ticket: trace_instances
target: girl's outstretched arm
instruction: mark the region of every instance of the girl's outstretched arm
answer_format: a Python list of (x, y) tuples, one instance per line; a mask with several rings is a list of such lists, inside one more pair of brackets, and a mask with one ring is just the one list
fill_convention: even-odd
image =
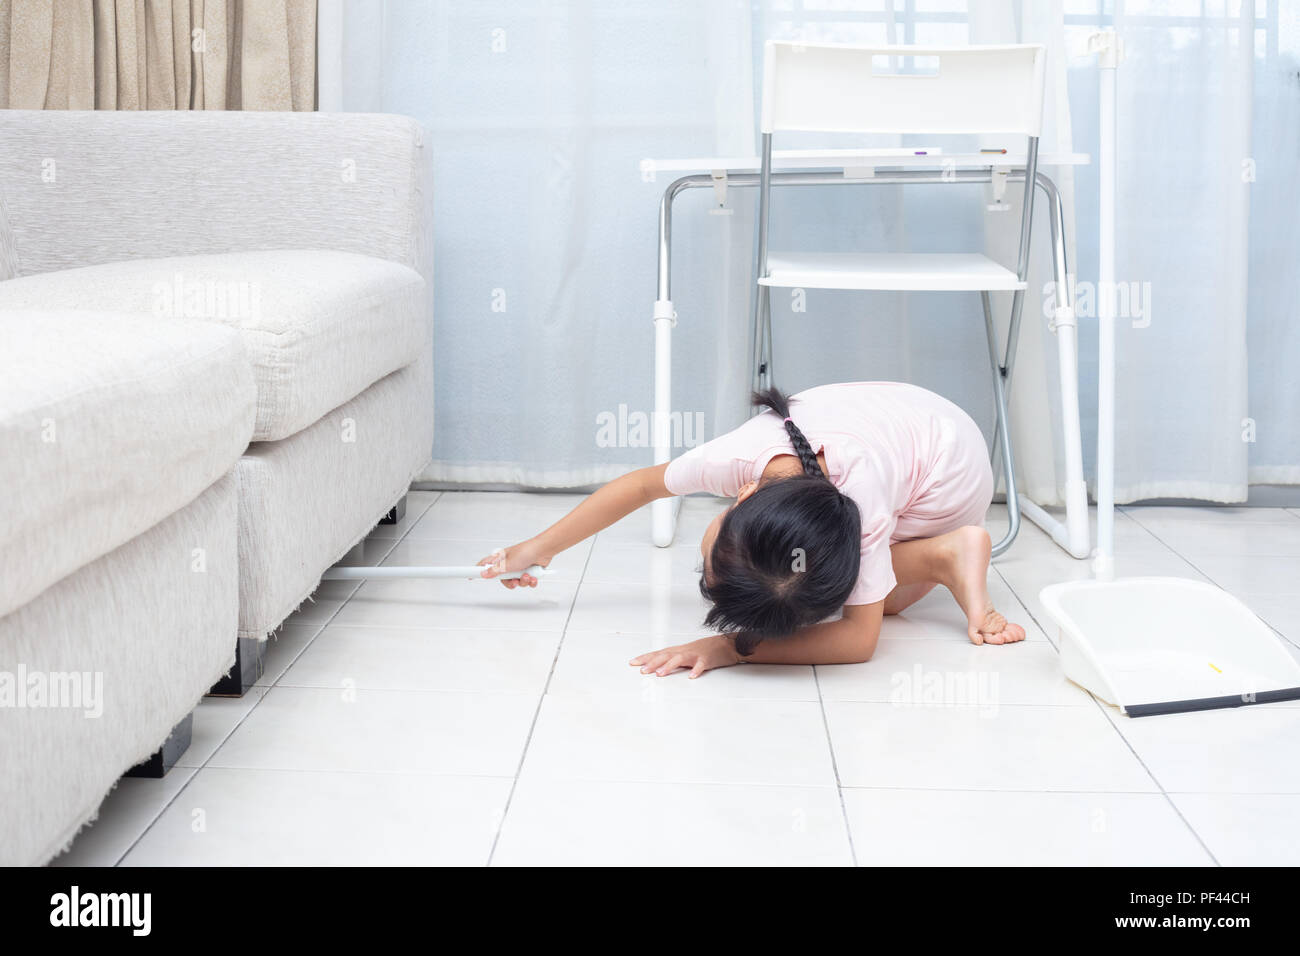
[(804, 628), (787, 638), (762, 642), (743, 660), (747, 662), (781, 664), (821, 664), (862, 663), (868, 661), (874, 653), (881, 629), (884, 601), (872, 604), (844, 606), (841, 620), (824, 622)]
[[(611, 481), (586, 498), (564, 517), (536, 536), (506, 549), (503, 561), (499, 555), (485, 557), (478, 563), (485, 566), (482, 576), (488, 579), (509, 571), (521, 571), (535, 564), (545, 566), (558, 554), (611, 525), (641, 507), (657, 499), (671, 496), (663, 481), (667, 463), (636, 470)], [(536, 586), (538, 580), (528, 574), (520, 578), (502, 581), (507, 587)]]
[(739, 656), (730, 635), (713, 635), (685, 644), (648, 653), (634, 659), (630, 663), (641, 668), (642, 672), (666, 676), (681, 668), (688, 668), (693, 679), (708, 670), (744, 662), (780, 664), (821, 664), (860, 663), (869, 660), (874, 652), (881, 628), (884, 601), (871, 604), (845, 606), (841, 620), (825, 622), (803, 628), (786, 638), (761, 642), (749, 656)]

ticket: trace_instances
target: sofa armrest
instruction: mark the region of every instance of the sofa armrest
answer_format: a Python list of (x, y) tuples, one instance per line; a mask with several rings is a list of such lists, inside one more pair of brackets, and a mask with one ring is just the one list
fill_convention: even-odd
[(409, 265), (431, 282), (428, 155), (418, 123), (403, 116), (355, 113), (30, 111), (0, 110), (0, 174), (17, 272), (23, 275), (129, 259), (267, 249), (328, 249), (372, 255)]

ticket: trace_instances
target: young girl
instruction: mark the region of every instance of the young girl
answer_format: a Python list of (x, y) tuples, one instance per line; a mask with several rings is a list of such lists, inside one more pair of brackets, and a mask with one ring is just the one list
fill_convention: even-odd
[[(657, 498), (703, 491), (737, 500), (708, 526), (703, 536), (701, 592), (711, 605), (704, 624), (722, 633), (640, 656), (630, 663), (662, 676), (687, 667), (692, 679), (713, 668), (744, 662), (814, 664), (865, 662), (873, 655), (884, 615), (900, 613), (940, 583), (949, 589), (967, 618), (969, 640), (978, 645), (1023, 641), (1026, 632), (993, 609), (986, 585), (992, 543), (982, 525), (994, 485), (983, 435), (967, 414), (940, 396), (911, 385), (883, 381), (823, 385), (787, 398), (774, 389), (753, 397), (768, 409), (729, 433), (691, 449), (668, 464), (640, 469), (608, 483), (540, 535), (482, 560), (484, 577), (546, 564), (559, 553)], [(537, 586), (536, 577), (502, 581), (506, 587)]]

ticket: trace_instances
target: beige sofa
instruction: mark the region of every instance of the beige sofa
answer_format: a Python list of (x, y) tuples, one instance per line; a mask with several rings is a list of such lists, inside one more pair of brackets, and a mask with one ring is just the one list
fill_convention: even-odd
[[(255, 648), (317, 587), (321, 575), (397, 503), (431, 454), (433, 422), (428, 157), (418, 125), (402, 117), (357, 114), (0, 112), (0, 439), (7, 451), (0, 464), (0, 684), (0, 863), (41, 863), (57, 853), (90, 818), (121, 773), (157, 749), (205, 691)], [(67, 689), (73, 674), (85, 679), (76, 700), (4, 707), (5, 674)], [(247, 666), (233, 677), (235, 692), (253, 677)], [(83, 707), (97, 679), (103, 686), (97, 703)]]

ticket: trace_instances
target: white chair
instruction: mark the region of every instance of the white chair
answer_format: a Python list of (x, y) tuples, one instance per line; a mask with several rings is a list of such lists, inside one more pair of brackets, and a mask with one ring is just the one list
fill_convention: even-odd
[[(753, 335), (754, 385), (766, 388), (773, 380), (770, 289), (775, 287), (862, 290), (979, 292), (982, 301), (996, 409), (995, 455), (1000, 449), (1010, 524), (1004, 538), (993, 546), (995, 556), (1008, 548), (1019, 530), (1020, 512), (1008, 422), (1006, 392), (1026, 286), (1044, 82), (1044, 49), (1035, 45), (945, 48), (898, 46), (855, 46), (770, 41), (766, 46), (761, 124), (762, 148), (759, 187), (757, 275)], [(904, 134), (1001, 134), (1027, 137), (1018, 260), (1013, 270), (980, 253), (880, 253), (770, 252), (768, 242), (771, 202), (773, 135), (789, 131)], [(1006, 356), (1000, 359), (989, 296), (994, 290), (1014, 293)], [(893, 174), (891, 182), (962, 182), (954, 167), (950, 176)]]

